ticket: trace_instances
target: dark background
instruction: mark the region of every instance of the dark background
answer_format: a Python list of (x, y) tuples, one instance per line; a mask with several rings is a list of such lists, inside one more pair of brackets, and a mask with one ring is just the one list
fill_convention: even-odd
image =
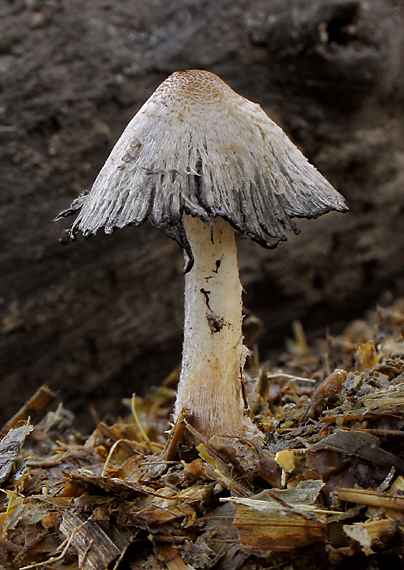
[(347, 199), (350, 214), (331, 213), (315, 221), (299, 221), (302, 232), (274, 251), (265, 251), (256, 244), (240, 239), (240, 260), (245, 306), (261, 318), (267, 331), (260, 343), (263, 357), (271, 347), (282, 345), (293, 319), (301, 319), (308, 334), (323, 333), (327, 324), (332, 332), (387, 296), (404, 294), (404, 129), (403, 125), (404, 65), (404, 7), (399, 0), (119, 0), (0, 0), (0, 313), (0, 357), (1, 377), (0, 424), (6, 421), (42, 382), (57, 390), (63, 402), (77, 413), (77, 425), (91, 430), (90, 403), (101, 416), (118, 413), (121, 398), (157, 385), (180, 362), (182, 330), (182, 255), (177, 245), (148, 224), (77, 242), (64, 249), (57, 240), (68, 222), (50, 223), (53, 217), (91, 184), (125, 126), (156, 87), (175, 69), (204, 68), (217, 73), (239, 93), (257, 102), (279, 123), (306, 155)]

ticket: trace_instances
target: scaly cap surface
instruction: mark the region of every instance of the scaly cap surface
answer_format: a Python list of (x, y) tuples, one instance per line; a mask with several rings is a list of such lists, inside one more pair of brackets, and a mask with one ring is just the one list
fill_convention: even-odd
[(215, 74), (202, 70), (176, 71), (162, 83), (130, 122), (113, 149), (89, 193), (76, 199), (68, 209), (60, 213), (56, 219), (79, 212), (69, 232), (71, 239), (80, 230), (86, 238), (104, 226), (106, 234), (128, 225), (139, 225), (148, 220), (178, 242), (188, 255), (187, 272), (192, 268), (193, 256), (182, 221), (183, 212), (198, 217), (211, 227), (211, 218), (221, 216), (235, 228), (264, 247), (270, 248), (287, 239), (285, 230), (298, 231), (292, 217), (315, 218), (331, 210), (347, 211), (343, 198), (309, 162), (285, 134), (266, 114), (260, 106), (239, 95)]

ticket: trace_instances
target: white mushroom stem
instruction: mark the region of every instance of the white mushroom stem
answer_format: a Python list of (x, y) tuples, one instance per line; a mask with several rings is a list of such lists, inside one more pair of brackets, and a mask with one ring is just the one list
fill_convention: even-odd
[(246, 355), (246, 349), (243, 345), (242, 326), (242, 289), (239, 278), (234, 230), (223, 218), (213, 218), (214, 235), (212, 244), (210, 228), (199, 219), (184, 214), (184, 225), (195, 259), (194, 267), (185, 275), (185, 316), (182, 364), (175, 411), (175, 418), (184, 407), (191, 413), (193, 426), (207, 437), (215, 435), (224, 435), (250, 437), (259, 437), (260, 433), (245, 413), (246, 406), (243, 393), (242, 380), (242, 372)]

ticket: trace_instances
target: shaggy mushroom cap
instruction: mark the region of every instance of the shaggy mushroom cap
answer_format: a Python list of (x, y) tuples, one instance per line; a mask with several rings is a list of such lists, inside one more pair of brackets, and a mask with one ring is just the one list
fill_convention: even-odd
[(130, 122), (112, 151), (89, 193), (78, 197), (68, 209), (60, 213), (56, 219), (79, 212), (69, 232), (71, 239), (80, 231), (88, 238), (104, 226), (106, 234), (128, 225), (140, 225), (147, 220), (178, 242), (188, 256), (186, 271), (191, 270), (194, 260), (192, 251), (183, 223), (183, 213), (199, 218), (209, 226), (213, 235), (211, 219), (220, 216), (240, 232), (268, 249), (287, 239), (285, 230), (298, 231), (292, 217), (315, 218), (331, 210), (347, 211), (343, 198), (309, 162), (285, 134), (266, 114), (260, 106), (239, 95), (215, 74), (202, 70), (176, 71), (161, 84)]

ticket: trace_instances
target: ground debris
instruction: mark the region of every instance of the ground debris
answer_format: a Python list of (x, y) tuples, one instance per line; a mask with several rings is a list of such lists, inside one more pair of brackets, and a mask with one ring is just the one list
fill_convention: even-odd
[(81, 514), (76, 514), (72, 511), (66, 510), (64, 514), (59, 528), (61, 532), (75, 549), (78, 555), (79, 568), (83, 570), (103, 570), (110, 566), (110, 562), (115, 562), (114, 569), (118, 566), (119, 562), (123, 557), (129, 544), (133, 541), (136, 535), (136, 531), (120, 527), (108, 520), (104, 521), (93, 520), (89, 517)]
[[(184, 411), (168, 436), (166, 431), (175, 394), (168, 382), (145, 399), (135, 397), (128, 402), (132, 415), (109, 426), (102, 421), (88, 438), (74, 430), (73, 416), (59, 404), (55, 411), (46, 411), (54, 396), (45, 387), (9, 422), (0, 445), (0, 567), (15, 570), (38, 568), (74, 570), (140, 569), (185, 570), (249, 570), (286, 567), (342, 569), (348, 560), (359, 568), (382, 568), (387, 557), (391, 568), (402, 568), (404, 547), (404, 344), (403, 338), (404, 300), (398, 300), (393, 306), (372, 312), (365, 320), (352, 323), (340, 337), (329, 337), (313, 346), (306, 342), (301, 324), (294, 323), (295, 341), (289, 342), (289, 352), (261, 366), (255, 357), (246, 373), (246, 391), (251, 407), (251, 417), (265, 434), (265, 444), (222, 435), (207, 440), (189, 424)], [(189, 450), (184, 435), (188, 431), (197, 445)], [(30, 425), (28, 410), (36, 410)]]
[(0, 484), (7, 480), (13, 468), (16, 459), (27, 435), (32, 431), (33, 428), (28, 422), (17, 428), (10, 429), (0, 442)]

